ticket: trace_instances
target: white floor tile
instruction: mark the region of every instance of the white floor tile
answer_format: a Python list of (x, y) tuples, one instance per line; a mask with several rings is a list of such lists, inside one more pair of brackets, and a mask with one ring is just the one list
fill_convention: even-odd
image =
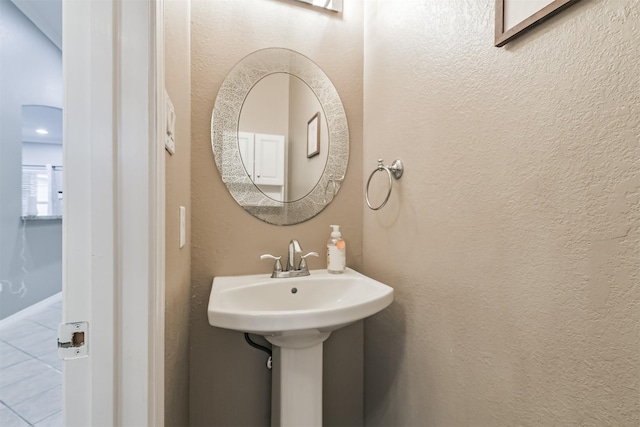
[(49, 308), (28, 318), (31, 321), (37, 323), (43, 326), (57, 331), (58, 327), (62, 320), (62, 310), (60, 309)]
[(61, 377), (61, 373), (53, 369), (50, 369), (41, 373), (0, 388), (0, 401), (11, 407), (19, 403), (60, 385), (62, 381)]
[(9, 344), (34, 357), (38, 357), (57, 349), (57, 331), (46, 328), (43, 331), (6, 340)]
[(23, 319), (4, 323), (0, 327), (0, 340), (10, 342), (11, 340), (44, 331), (49, 331), (50, 329), (36, 323)]
[(23, 316), (0, 323), (0, 402), (0, 427), (29, 427), (35, 425), (39, 427), (63, 427), (62, 408), (62, 362), (57, 355), (57, 328), (62, 318), (62, 302), (60, 296), (41, 306), (34, 307)]
[(38, 359), (47, 364), (55, 369), (59, 372), (63, 371), (62, 370), (62, 361), (59, 356), (57, 349), (38, 357)]
[(39, 422), (50, 416), (60, 412), (62, 405), (62, 387), (58, 386), (33, 397), (11, 407), (15, 412), (32, 424)]
[(17, 415), (4, 405), (0, 403), (0, 426), (5, 427), (29, 427), (28, 423)]
[(0, 370), (0, 387), (2, 387), (38, 374), (51, 369), (51, 367), (40, 361), (34, 358), (28, 360)]
[(35, 427), (63, 427), (63, 414), (61, 410), (60, 412), (48, 417), (41, 421), (35, 424)]
[(8, 344), (3, 341), (0, 341), (0, 369), (2, 369), (30, 359), (31, 357), (23, 352)]

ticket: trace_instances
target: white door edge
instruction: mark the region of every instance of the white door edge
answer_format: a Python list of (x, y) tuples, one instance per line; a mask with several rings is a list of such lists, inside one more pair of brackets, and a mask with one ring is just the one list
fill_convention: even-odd
[(89, 357), (63, 362), (65, 426), (156, 426), (164, 424), (164, 152), (158, 143), (164, 102), (157, 102), (164, 89), (162, 22), (162, 0), (144, 1), (111, 0), (102, 2), (63, 1), (63, 59), (65, 95), (64, 117), (65, 195), (63, 230), (63, 322), (89, 321)]
[(165, 285), (165, 244), (166, 222), (165, 214), (166, 206), (166, 159), (165, 148), (166, 126), (165, 80), (164, 31), (164, 0), (155, 0), (155, 5), (151, 8), (155, 29), (153, 33), (154, 41), (152, 68), (155, 72), (155, 142), (155, 176), (153, 180), (155, 184), (155, 210), (156, 214), (155, 223), (155, 264), (152, 269), (155, 273), (153, 284), (155, 288), (150, 292), (152, 312), (150, 318), (151, 325), (150, 333), (151, 349), (150, 368), (151, 378), (149, 416), (151, 426), (164, 426), (165, 402), (164, 386), (165, 382)]

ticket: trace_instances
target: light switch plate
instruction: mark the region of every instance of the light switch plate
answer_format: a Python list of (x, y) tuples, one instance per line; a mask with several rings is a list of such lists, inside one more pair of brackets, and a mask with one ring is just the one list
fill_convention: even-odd
[(180, 228), (179, 247), (182, 248), (185, 246), (186, 240), (186, 210), (184, 206), (180, 206), (179, 208), (180, 212), (179, 218), (180, 224)]
[(166, 107), (165, 111), (166, 119), (166, 131), (165, 148), (172, 156), (175, 152), (175, 122), (176, 118), (175, 114), (175, 110), (169, 95), (165, 88), (165, 93)]

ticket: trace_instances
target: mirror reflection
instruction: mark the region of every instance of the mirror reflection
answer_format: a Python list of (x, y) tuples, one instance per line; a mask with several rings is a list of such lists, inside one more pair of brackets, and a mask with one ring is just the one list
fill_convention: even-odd
[(242, 107), (238, 128), (238, 142), (241, 159), (248, 176), (265, 195), (274, 200), (284, 202), (291, 202), (303, 198), (316, 186), (325, 168), (329, 152), (328, 129), (326, 118), (319, 100), (307, 84), (297, 77), (287, 73), (276, 73), (266, 76), (255, 84), (247, 96)]
[(211, 120), (211, 140), (214, 157), (221, 179), (236, 202), (252, 215), (270, 224), (289, 225), (300, 223), (314, 217), (330, 204), (339, 191), (346, 173), (349, 154), (349, 132), (345, 111), (336, 89), (322, 69), (307, 57), (292, 50), (281, 48), (267, 48), (251, 53), (236, 64), (226, 77), (217, 94)]

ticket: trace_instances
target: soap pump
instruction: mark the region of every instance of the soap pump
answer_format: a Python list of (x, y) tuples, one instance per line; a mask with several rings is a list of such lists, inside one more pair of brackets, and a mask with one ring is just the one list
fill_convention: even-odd
[(346, 267), (346, 243), (342, 238), (338, 225), (331, 225), (333, 230), (327, 244), (327, 272), (334, 274), (338, 274), (343, 273)]

